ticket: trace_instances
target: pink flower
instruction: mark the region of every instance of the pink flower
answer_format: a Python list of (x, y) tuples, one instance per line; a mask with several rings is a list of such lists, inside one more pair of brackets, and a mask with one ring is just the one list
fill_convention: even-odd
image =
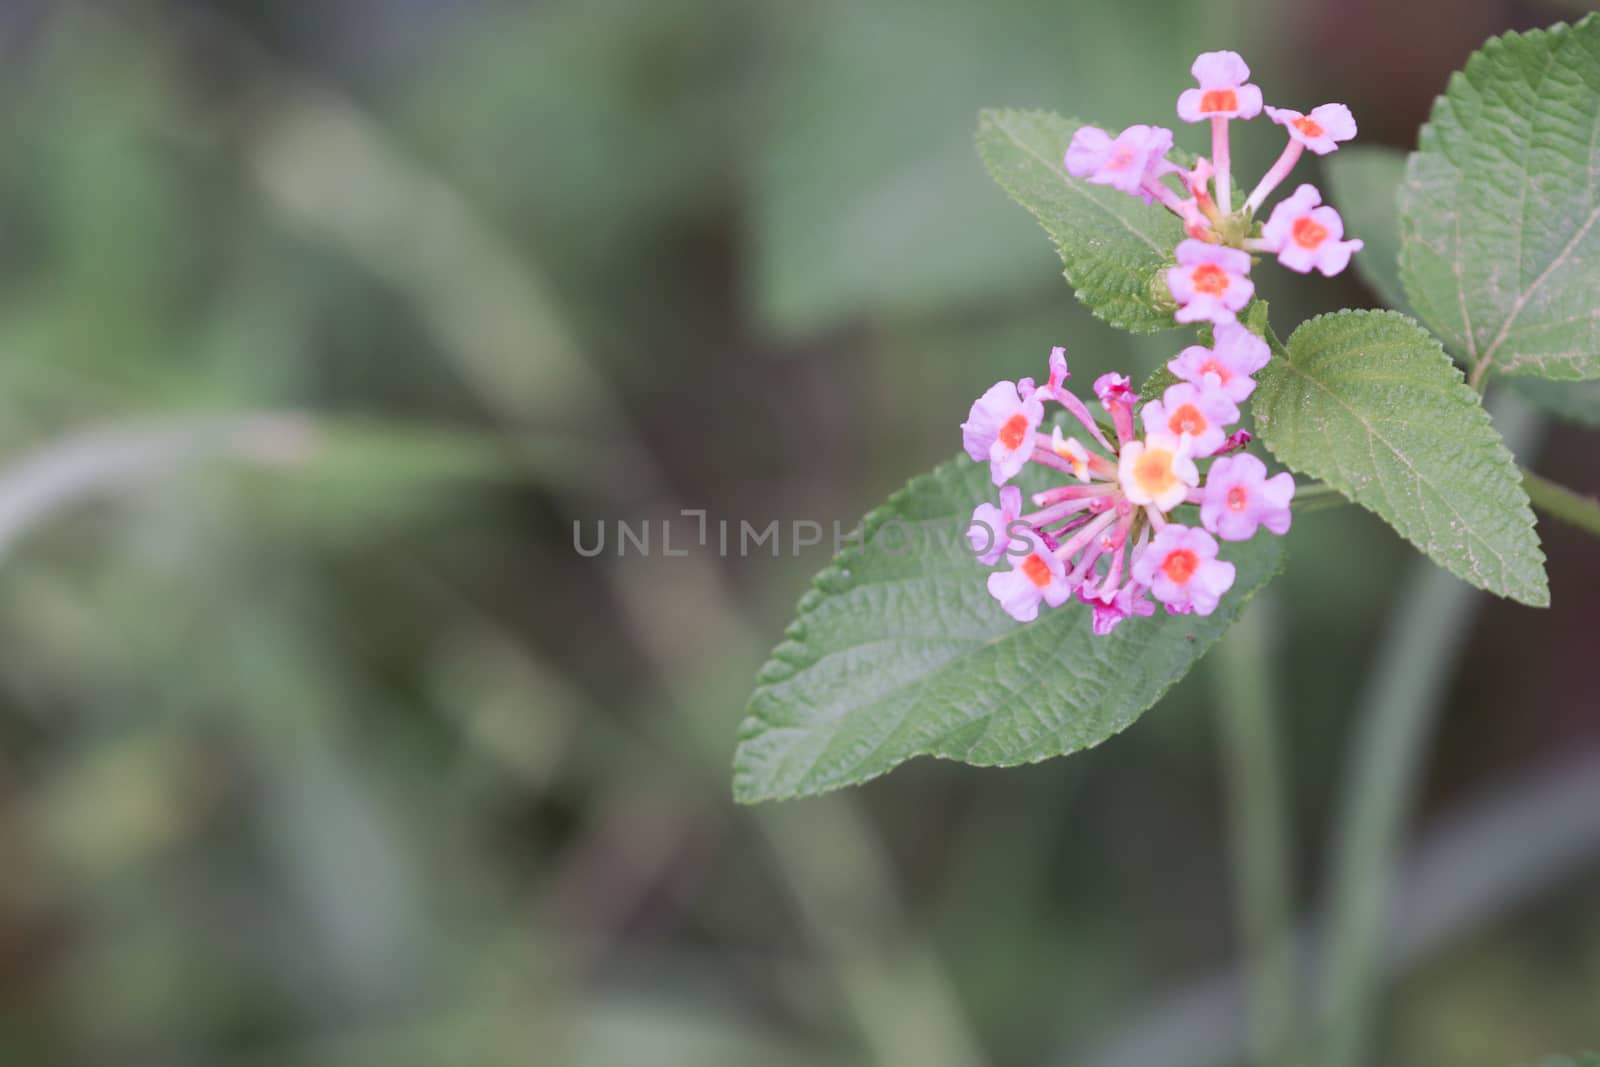
[(1242, 325), (1235, 322), (1216, 325), (1214, 332), (1214, 345), (1210, 348), (1197, 345), (1187, 347), (1167, 365), (1174, 375), (1185, 381), (1218, 388), (1236, 404), (1244, 402), (1254, 391), (1256, 384), (1251, 375), (1265, 366), (1272, 356), (1266, 342)]
[(1010, 557), (1013, 569), (991, 573), (987, 581), (988, 592), (1010, 616), (1021, 622), (1031, 621), (1037, 617), (1041, 600), (1053, 607), (1059, 606), (1070, 597), (1072, 590), (1062, 563), (1035, 534), (1023, 535), (1028, 543), (1028, 551), (1024, 554)]
[(1070, 174), (1096, 184), (1108, 185), (1126, 193), (1142, 196), (1148, 204), (1155, 198), (1143, 189), (1147, 177), (1154, 180), (1173, 167), (1164, 158), (1173, 145), (1173, 135), (1169, 129), (1134, 124), (1113, 138), (1106, 131), (1092, 126), (1080, 127), (1075, 133), (1064, 157), (1065, 166)]
[(1261, 112), (1262, 95), (1258, 86), (1246, 83), (1250, 69), (1237, 53), (1229, 51), (1202, 53), (1192, 65), (1191, 71), (1200, 88), (1184, 90), (1177, 102), (1178, 114), (1184, 121), (1197, 122), (1215, 118), (1234, 118), (1251, 119)]
[(1134, 616), (1149, 616), (1154, 614), (1154, 606), (1147, 598), (1148, 589), (1135, 581), (1129, 581), (1126, 585), (1102, 595), (1092, 594), (1086, 586), (1080, 587), (1078, 593), (1079, 599), (1092, 607), (1092, 630), (1095, 635), (1102, 636), (1109, 635), (1126, 618)]
[(991, 566), (997, 563), (1006, 552), (1011, 534), (1011, 525), (1022, 512), (1022, 492), (1017, 486), (1007, 486), (1001, 489), (999, 507), (986, 502), (975, 508), (968, 526), (967, 536), (976, 557), (983, 563)]
[(1051, 448), (1055, 455), (1065, 461), (1074, 477), (1081, 483), (1087, 483), (1090, 479), (1090, 470), (1094, 457), (1076, 437), (1068, 438), (1063, 435), (1060, 427), (1056, 426), (1052, 428)]
[(1175, 315), (1177, 322), (1188, 323), (1207, 320), (1218, 324), (1236, 321), (1236, 312), (1248, 304), (1255, 289), (1248, 275), (1252, 263), (1247, 252), (1190, 238), (1179, 243), (1176, 250), (1177, 266), (1167, 270), (1167, 286), (1180, 306)]
[(1342, 240), (1344, 231), (1342, 219), (1334, 208), (1321, 205), (1320, 192), (1311, 184), (1301, 184), (1294, 193), (1275, 207), (1262, 232), (1262, 238), (1268, 248), (1276, 252), (1283, 266), (1301, 273), (1307, 273), (1314, 268), (1331, 277), (1345, 269), (1352, 254), (1365, 246), (1361, 240)]
[(1169, 613), (1209, 615), (1215, 610), (1220, 598), (1233, 585), (1236, 574), (1234, 565), (1216, 558), (1218, 547), (1214, 538), (1206, 531), (1174, 524), (1163, 527), (1132, 566), (1132, 577), (1138, 582), (1149, 585), (1154, 596), (1166, 606)]
[(1342, 103), (1331, 103), (1314, 108), (1308, 116), (1292, 109), (1268, 107), (1264, 111), (1274, 123), (1284, 126), (1290, 138), (1319, 155), (1329, 154), (1337, 148), (1337, 143), (1353, 139), (1357, 134), (1357, 127), (1350, 109)]
[(1264, 462), (1248, 453), (1216, 460), (1208, 471), (1200, 515), (1205, 528), (1225, 540), (1240, 541), (1251, 539), (1260, 525), (1277, 535), (1285, 534), (1291, 525), (1290, 503), (1295, 491), (1295, 483), (1290, 473), (1282, 472), (1268, 479)]
[(1248, 446), (1253, 437), (1250, 431), (1241, 429), (1229, 435), (1222, 448), (1212, 455), (1219, 456), (1239, 451)]
[(1134, 435), (1133, 405), (1140, 399), (1132, 390), (1129, 379), (1117, 373), (1106, 373), (1097, 378), (1093, 388), (1103, 407), (1111, 417), (1120, 443), (1125, 445)]
[(1199, 473), (1191, 458), (1192, 446), (1191, 439), (1157, 431), (1148, 431), (1145, 440), (1131, 442), (1124, 446), (1119, 457), (1118, 478), (1124, 497), (1134, 505), (1157, 508), (1161, 512), (1169, 511), (1185, 500), (1189, 489), (1199, 485)]
[(1182, 382), (1169, 387), (1160, 400), (1146, 404), (1141, 413), (1147, 433), (1168, 433), (1176, 437), (1187, 435), (1192, 439), (1192, 455), (1199, 457), (1208, 456), (1222, 448), (1227, 438), (1225, 427), (1240, 420), (1239, 408), (1219, 387)]
[(1048, 362), (1049, 372), (1047, 387), (1052, 396), (1058, 396), (1070, 374), (1066, 360), (1064, 346), (1054, 346), (1051, 351)]
[(1063, 347), (1053, 347), (1049, 360), (1048, 396), (1059, 403), (1080, 422), (1094, 439), (1109, 451), (1111, 446), (1081, 400), (1063, 386), (1070, 376)]
[(979, 462), (987, 459), (991, 466), (991, 476), (995, 484), (1002, 485), (1017, 474), (1033, 453), (1035, 432), (1043, 417), (1043, 405), (1036, 395), (1021, 397), (1016, 382), (1002, 381), (995, 384), (973, 404), (967, 421), (962, 424), (964, 447), (970, 457)]

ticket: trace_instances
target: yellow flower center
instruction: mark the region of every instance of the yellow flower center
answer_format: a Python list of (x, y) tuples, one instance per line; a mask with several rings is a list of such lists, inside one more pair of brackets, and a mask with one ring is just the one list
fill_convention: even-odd
[(1134, 465), (1133, 476), (1141, 488), (1152, 497), (1159, 497), (1171, 489), (1178, 479), (1173, 469), (1174, 454), (1170, 451), (1165, 449), (1148, 449), (1139, 456)]

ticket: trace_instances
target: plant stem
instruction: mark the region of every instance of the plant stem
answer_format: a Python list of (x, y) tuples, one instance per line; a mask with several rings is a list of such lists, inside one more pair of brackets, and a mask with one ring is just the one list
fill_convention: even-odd
[(1530, 471), (1523, 470), (1523, 484), (1533, 506), (1543, 512), (1600, 538), (1600, 501), (1580, 494)]
[(1282, 1067), (1292, 1047), (1296, 996), (1288, 820), (1269, 668), (1272, 601), (1266, 596), (1258, 597), (1221, 643), (1211, 675), (1218, 713), (1229, 792), (1231, 842), (1238, 920), (1243, 939), (1248, 992), (1249, 1043), (1251, 1062), (1261, 1067)]
[(1313, 482), (1296, 487), (1295, 502), (1338, 494), (1338, 490), (1326, 483), (1320, 482)]
[(1297, 486), (1291, 505), (1296, 514), (1300, 514), (1345, 504), (1349, 501), (1335, 488), (1325, 483), (1311, 483)]
[[(1325, 1067), (1358, 1067), (1367, 1060), (1379, 992), (1380, 967), (1395, 864), (1437, 714), (1481, 598), (1469, 587), (1427, 561), (1417, 559), (1398, 593), (1396, 610), (1379, 646), (1378, 661), (1361, 704), (1366, 708), (1347, 757), (1346, 776), (1335, 833), (1335, 855), (1328, 898), (1327, 961), (1321, 1006), (1326, 1035), (1321, 1061)], [(1490, 405), (1512, 454), (1526, 453), (1539, 438), (1539, 417), (1514, 403)]]
[(1366, 1054), (1376, 1001), (1380, 958), (1392, 870), (1443, 691), (1477, 607), (1472, 589), (1426, 560), (1414, 560), (1398, 595), (1399, 607), (1382, 640), (1379, 663), (1368, 688), (1363, 718), (1347, 755), (1347, 771), (1337, 829), (1329, 909), (1327, 971), (1321, 1006), (1328, 1035), (1322, 1062), (1328, 1067), (1359, 1067)]
[(1485, 395), (1488, 382), (1487, 373), (1490, 366), (1490, 360), (1485, 357), (1472, 366), (1467, 377), (1468, 385), (1481, 395)]

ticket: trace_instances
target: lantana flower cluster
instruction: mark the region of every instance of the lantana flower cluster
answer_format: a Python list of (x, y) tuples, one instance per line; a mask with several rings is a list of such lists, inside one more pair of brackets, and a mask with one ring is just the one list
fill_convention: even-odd
[[(988, 591), (1012, 617), (1024, 622), (1036, 619), (1042, 602), (1056, 608), (1074, 596), (1092, 607), (1093, 632), (1106, 635), (1128, 616), (1154, 614), (1153, 596), (1169, 613), (1209, 615), (1235, 581), (1235, 565), (1218, 558), (1219, 541), (1248, 541), (1261, 527), (1280, 535), (1289, 530), (1294, 483), (1288, 472), (1269, 477), (1263, 461), (1242, 451), (1250, 439), (1247, 431), (1227, 432), (1241, 417), (1239, 406), (1256, 387), (1252, 375), (1270, 359), (1269, 345), (1241, 324), (1218, 325), (1213, 346), (1189, 346), (1167, 365), (1180, 381), (1143, 406), (1123, 375), (1106, 373), (1094, 382), (1094, 392), (1111, 425), (1103, 428), (1081, 399), (1064, 387), (1069, 375), (1064, 348), (1051, 351), (1048, 381), (1040, 387), (1031, 379), (998, 382), (976, 401), (962, 427), (967, 454), (989, 464), (992, 481), (1001, 488), (999, 506), (984, 502), (974, 511), (967, 532), (973, 551), (986, 565), (1007, 564), (987, 577)], [(1033, 494), (1026, 508), (1020, 487), (1009, 484), (1031, 462), (1062, 476), (1061, 484)], [(1058, 403), (1083, 431), (1067, 436), (1058, 423), (1044, 433), (1045, 404)], [(1197, 508), (1198, 525), (1179, 519), (1179, 508)]]
[[(1176, 110), (1185, 122), (1210, 122), (1213, 152), (1187, 169), (1167, 159), (1174, 144), (1172, 130), (1136, 124), (1115, 135), (1092, 126), (1078, 129), (1063, 160), (1069, 174), (1160, 204), (1183, 220), (1185, 235), (1165, 276), (1179, 323), (1209, 323), (1213, 344), (1188, 346), (1167, 365), (1178, 381), (1141, 406), (1126, 377), (1109, 373), (1094, 381), (1094, 394), (1110, 423), (1102, 424), (1064, 384), (1069, 377), (1064, 348), (1053, 349), (1044, 386), (1029, 379), (997, 382), (975, 402), (963, 427), (964, 447), (973, 460), (988, 463), (1000, 504), (980, 503), (967, 530), (974, 553), (996, 569), (987, 578), (988, 591), (1013, 618), (1031, 622), (1044, 604), (1056, 608), (1074, 597), (1091, 606), (1093, 632), (1107, 635), (1128, 617), (1153, 615), (1157, 601), (1171, 614), (1210, 615), (1235, 582), (1235, 566), (1219, 557), (1219, 541), (1246, 541), (1263, 529), (1280, 536), (1289, 530), (1295, 482), (1287, 471), (1269, 476), (1265, 463), (1247, 452), (1248, 431), (1231, 431), (1272, 352), (1266, 342), (1237, 321), (1255, 291), (1249, 275), (1255, 255), (1270, 253), (1291, 270), (1335, 275), (1344, 269), (1363, 242), (1344, 238), (1343, 221), (1312, 184), (1302, 184), (1259, 224), (1255, 214), (1289, 174), (1306, 149), (1323, 156), (1356, 135), (1356, 123), (1345, 104), (1327, 103), (1307, 113), (1265, 106), (1241, 56), (1226, 51), (1201, 54), (1191, 68), (1199, 87), (1182, 92)], [(1288, 146), (1236, 211), (1233, 206), (1228, 123), (1263, 113), (1287, 131)], [(1061, 483), (1025, 498), (1013, 481), (1030, 462), (1054, 472)], [(1047, 404), (1056, 403), (1070, 416), (1044, 432)], [(1064, 434), (1060, 424), (1075, 422), (1083, 433)]]
[[(1254, 254), (1272, 253), (1283, 266), (1303, 274), (1314, 269), (1329, 277), (1342, 272), (1363, 241), (1345, 238), (1342, 218), (1313, 184), (1303, 184), (1274, 207), (1264, 224), (1256, 222), (1257, 211), (1289, 175), (1305, 150), (1325, 156), (1358, 133), (1350, 108), (1341, 103), (1326, 103), (1307, 112), (1264, 106), (1260, 87), (1249, 83), (1250, 69), (1236, 52), (1220, 51), (1201, 54), (1190, 69), (1199, 86), (1182, 92), (1177, 103), (1178, 116), (1186, 122), (1211, 124), (1212, 152), (1187, 169), (1166, 158), (1175, 145), (1171, 129), (1134, 124), (1116, 135), (1095, 127), (1080, 127), (1065, 154), (1064, 165), (1072, 176), (1108, 186), (1163, 206), (1181, 219), (1187, 236), (1175, 249), (1176, 266), (1167, 271), (1166, 283), (1178, 307), (1175, 317), (1181, 323), (1233, 321), (1255, 292), (1249, 276)], [(1249, 120), (1264, 112), (1289, 138), (1281, 155), (1235, 211), (1229, 135), (1232, 120)]]

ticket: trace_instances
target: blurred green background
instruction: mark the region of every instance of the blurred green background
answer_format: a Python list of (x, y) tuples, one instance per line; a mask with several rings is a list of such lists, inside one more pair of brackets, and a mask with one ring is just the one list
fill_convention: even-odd
[[(980, 106), (1048, 107), (1105, 123), (1167, 122), (1196, 51), (1240, 48), (1272, 102), (1348, 101), (1368, 143), (1408, 147), (1448, 74), (1490, 33), (1567, 18), (1590, 4), (1452, 0), (1184, 4), (1171, 0), (280, 0), (275, 3), (5, 0), (0, 13), (0, 1063), (26, 1065), (1176, 1065), (1238, 1063), (1241, 1020), (1213, 663), (1202, 668), (1132, 730), (1088, 755), (1006, 772), (919, 761), (851, 794), (748, 811), (729, 803), (729, 758), (753, 674), (831, 545), (746, 558), (577, 555), (572, 527), (706, 510), (711, 520), (853, 522), (906, 478), (954, 454), (967, 404), (997, 377), (1041, 373), (1049, 345), (1065, 343), (1080, 379), (1167, 359), (1180, 334), (1128, 339), (1077, 308), (1045, 237), (986, 177), (970, 144)], [(1415, 687), (1442, 715), (1402, 884), (1381, 1045), (1383, 1063), (1497, 1067), (1600, 1041), (1600, 551), (1576, 533), (1541, 523), (1555, 597), (1549, 612), (1468, 595), (1442, 682)], [(1292, 787), (1297, 899), (1312, 931), (1345, 744), (1391, 618), (1427, 566), (1375, 519), (1350, 507), (1297, 520), (1288, 572), (1264, 603)], [(1549, 424), (1520, 458), (1567, 485), (1600, 491), (1596, 431)], [(1280, 329), (1317, 310), (1374, 302), (1353, 275), (1315, 285), (1274, 270), (1261, 283)], [(1249, 172), (1276, 155), (1275, 131), (1252, 123), (1235, 150)]]

